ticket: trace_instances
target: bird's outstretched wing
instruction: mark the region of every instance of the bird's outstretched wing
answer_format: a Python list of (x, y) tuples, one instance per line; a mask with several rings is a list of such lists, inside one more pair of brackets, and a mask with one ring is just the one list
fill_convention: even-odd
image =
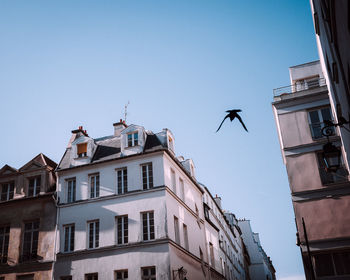
[(237, 114), (236, 115), (237, 119), (239, 120), (245, 130), (248, 132), (248, 131), (244, 123), (243, 122), (241, 117)]
[(224, 118), (216, 132), (218, 132), (220, 129), (225, 120), (229, 117), (229, 114), (224, 117), (226, 118)]

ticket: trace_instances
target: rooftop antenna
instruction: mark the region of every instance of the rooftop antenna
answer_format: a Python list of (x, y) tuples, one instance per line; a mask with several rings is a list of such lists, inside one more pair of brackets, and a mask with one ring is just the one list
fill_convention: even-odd
[(124, 107), (124, 121), (126, 124), (127, 114), (127, 108), (130, 103), (129, 100), (128, 102)]

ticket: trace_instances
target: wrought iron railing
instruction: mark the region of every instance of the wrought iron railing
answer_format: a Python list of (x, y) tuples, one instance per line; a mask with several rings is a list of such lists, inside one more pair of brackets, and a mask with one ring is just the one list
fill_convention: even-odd
[(298, 82), (292, 85), (287, 86), (274, 89), (273, 91), (274, 97), (280, 96), (285, 94), (289, 94), (303, 91), (318, 87), (325, 86), (326, 84), (326, 80), (323, 78), (319, 79), (315, 79), (309, 80), (310, 81), (305, 80), (302, 82)]

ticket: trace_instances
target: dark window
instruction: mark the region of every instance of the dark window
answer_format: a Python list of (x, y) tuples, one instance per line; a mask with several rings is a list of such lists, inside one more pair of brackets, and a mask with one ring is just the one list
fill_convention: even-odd
[(75, 179), (71, 179), (67, 181), (67, 201), (68, 203), (73, 202), (76, 200), (76, 181)]
[(69, 252), (74, 251), (74, 247), (75, 229), (75, 225), (68, 225), (64, 226), (64, 252)]
[(14, 182), (8, 182), (10, 183), (5, 183), (1, 185), (1, 195), (0, 200), (3, 201), (7, 201), (13, 199), (14, 195)]
[(339, 252), (323, 254), (318, 254), (313, 256), (315, 266), (315, 270), (317, 277), (331, 276), (350, 275), (350, 269), (349, 265), (350, 261), (350, 254), (349, 250), (344, 252)]
[(64, 277), (60, 277), (60, 280), (72, 280), (72, 276), (62, 276)]
[(39, 175), (38, 177), (32, 178), (29, 179), (29, 183), (28, 196), (31, 197), (39, 195), (40, 191), (41, 182), (41, 178)]
[(334, 61), (332, 64), (332, 78), (335, 83), (338, 83), (339, 81), (338, 68), (336, 63)]
[(128, 188), (127, 173), (127, 168), (122, 168), (124, 169), (117, 170), (117, 193), (120, 194), (126, 193), (128, 191), (127, 186)]
[(179, 225), (179, 221), (177, 217), (175, 215), (174, 218), (174, 226), (175, 238), (175, 242), (178, 244), (180, 244), (180, 240)]
[(95, 248), (99, 247), (99, 221), (93, 221), (88, 223), (88, 228), (89, 234), (88, 232), (89, 239), (88, 237), (89, 243), (88, 248)]
[(91, 273), (89, 274), (85, 274), (85, 280), (98, 280), (98, 273)]
[(115, 271), (115, 280), (121, 280), (128, 279), (128, 270), (117, 270), (119, 271)]
[(28, 275), (24, 275), (18, 276), (15, 278), (18, 280), (34, 280), (34, 274), (26, 274)]
[(123, 244), (128, 243), (128, 217), (127, 215), (125, 216), (120, 216), (116, 217), (117, 233), (117, 244)]
[(7, 263), (8, 249), (9, 244), (10, 228), (9, 226), (1, 226), (0, 229), (0, 263)]
[[(322, 129), (326, 126), (325, 122), (328, 121), (332, 121), (332, 117), (330, 107), (324, 107), (326, 108), (321, 108), (316, 110), (310, 111), (309, 112), (309, 123), (311, 131), (312, 137), (314, 139), (318, 139), (324, 137), (322, 133)], [(331, 127), (333, 134), (335, 133), (333, 127)]]
[(144, 280), (156, 280), (156, 267), (144, 267), (146, 268), (141, 268), (141, 279)]
[(142, 165), (142, 171), (143, 185), (143, 190), (153, 188), (153, 176), (152, 163), (147, 163), (149, 164)]
[(340, 168), (335, 172), (327, 172), (326, 169), (326, 165), (324, 161), (323, 154), (322, 152), (318, 153), (317, 154), (318, 163), (319, 167), (319, 171), (322, 183), (323, 184), (329, 184), (339, 182), (344, 182), (348, 180), (347, 177), (348, 173), (346, 168), (344, 166), (340, 166)]
[(39, 234), (39, 221), (32, 221), (24, 224), (23, 248), (22, 251), (22, 261), (26, 261), (35, 260), (37, 257), (38, 240)]
[(152, 212), (144, 212), (146, 213), (142, 213), (143, 229), (143, 239), (144, 241), (151, 240), (155, 239), (154, 226), (154, 213)]
[(320, 35), (319, 22), (318, 15), (316, 11), (314, 14), (314, 21), (315, 33), (318, 35)]

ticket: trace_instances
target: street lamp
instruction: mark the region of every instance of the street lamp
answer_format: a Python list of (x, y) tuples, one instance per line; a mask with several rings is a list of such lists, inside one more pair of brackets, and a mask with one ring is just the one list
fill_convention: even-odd
[(334, 123), (331, 121), (325, 121), (326, 126), (321, 129), (322, 135), (326, 136), (328, 141), (323, 147), (323, 151), (322, 156), (325, 163), (325, 168), (326, 172), (335, 172), (340, 168), (341, 162), (341, 150), (330, 142), (329, 139), (330, 136), (334, 135), (335, 127), (340, 126), (344, 124), (350, 122), (344, 121), (342, 119), (342, 121), (338, 123)]

